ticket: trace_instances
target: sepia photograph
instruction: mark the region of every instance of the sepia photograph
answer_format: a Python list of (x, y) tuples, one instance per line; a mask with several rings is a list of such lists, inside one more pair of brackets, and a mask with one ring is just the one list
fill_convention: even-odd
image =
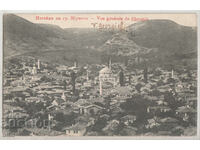
[(16, 138), (20, 137), (37, 138), (55, 137), (64, 139), (93, 137), (127, 138), (197, 138), (198, 134), (197, 84), (198, 40), (198, 17), (196, 13), (4, 13), (2, 21), (3, 39), (2, 103), (2, 136), (6, 138), (12, 137)]

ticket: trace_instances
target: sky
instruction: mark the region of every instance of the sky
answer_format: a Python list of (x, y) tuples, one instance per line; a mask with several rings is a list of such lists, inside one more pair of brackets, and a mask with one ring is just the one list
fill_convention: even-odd
[(40, 23), (57, 25), (61, 27), (62, 28), (89, 28), (98, 27), (99, 24), (106, 25), (117, 25), (121, 23), (122, 21), (124, 24), (124, 26), (128, 26), (140, 20), (144, 21), (152, 19), (168, 19), (173, 21), (181, 25), (194, 27), (197, 26), (197, 15), (194, 13), (186, 13), (188, 14), (181, 13), (177, 13), (175, 14), (171, 13), (165, 14), (167, 13), (159, 14), (158, 13), (150, 14), (146, 13), (142, 14), (137, 13), (133, 14), (123, 14), (125, 13), (119, 14), (102, 14), (98, 13), (94, 14), (88, 13), (90, 14), (73, 14), (55, 13), (53, 14), (49, 13), (45, 14), (27, 13), (19, 13), (15, 15), (17, 15), (31, 22), (36, 23)]

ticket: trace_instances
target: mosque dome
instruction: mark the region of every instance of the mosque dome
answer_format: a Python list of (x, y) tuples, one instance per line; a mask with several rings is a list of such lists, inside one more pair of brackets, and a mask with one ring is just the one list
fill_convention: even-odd
[(108, 67), (104, 67), (106, 68), (101, 69), (99, 73), (100, 74), (112, 74), (111, 68), (110, 70)]

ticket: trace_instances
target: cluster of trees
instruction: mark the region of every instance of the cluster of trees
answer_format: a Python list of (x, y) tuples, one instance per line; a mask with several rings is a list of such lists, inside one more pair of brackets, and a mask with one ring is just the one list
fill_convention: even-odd
[(178, 107), (183, 106), (183, 103), (182, 102), (177, 100), (177, 96), (176, 95), (173, 91), (169, 92), (168, 91), (164, 93), (164, 99), (168, 104), (168, 105), (172, 110), (172, 111), (176, 112), (175, 111)]
[(62, 128), (66, 126), (72, 126), (70, 125), (75, 124), (75, 119), (78, 117), (77, 114), (76, 114), (72, 112), (68, 114), (64, 114), (61, 110), (60, 112), (55, 113), (54, 118), (55, 121), (57, 121), (57, 123), (55, 127), (55, 130), (62, 131)]
[(137, 119), (137, 122), (140, 124), (144, 124), (144, 123), (148, 117), (147, 111), (147, 107), (151, 105), (151, 102), (150, 101), (145, 99), (142, 95), (138, 94), (136, 96), (135, 94), (132, 98), (125, 100), (127, 101), (123, 103), (122, 102), (120, 106), (125, 112), (126, 113), (131, 115), (135, 115)]

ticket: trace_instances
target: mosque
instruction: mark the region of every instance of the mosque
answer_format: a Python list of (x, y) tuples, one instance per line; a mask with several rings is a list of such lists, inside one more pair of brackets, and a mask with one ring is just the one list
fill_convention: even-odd
[(103, 95), (103, 84), (107, 83), (106, 82), (114, 84), (112, 85), (115, 86), (116, 84), (116, 79), (112, 72), (111, 65), (111, 58), (109, 61), (109, 66), (104, 67), (104, 68), (99, 71), (99, 91), (100, 95)]

